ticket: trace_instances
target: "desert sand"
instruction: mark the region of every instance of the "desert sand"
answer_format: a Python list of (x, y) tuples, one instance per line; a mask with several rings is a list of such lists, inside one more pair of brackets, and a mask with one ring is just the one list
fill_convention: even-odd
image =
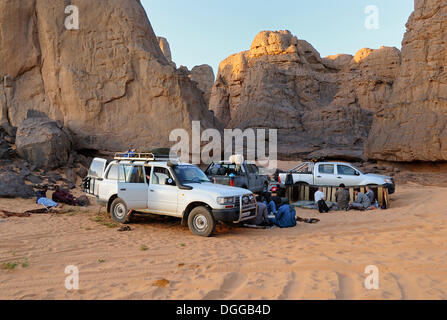
[[(26, 218), (0, 218), (0, 299), (447, 299), (447, 252), (445, 248), (447, 241), (447, 189), (408, 184), (400, 187), (392, 198), (392, 208), (365, 213), (359, 212), (320, 214), (315, 211), (297, 210), (298, 215), (304, 217), (318, 217), (322, 221), (315, 225), (301, 224), (291, 229), (260, 230), (220, 226), (214, 238), (202, 238), (194, 236), (175, 219), (156, 217), (137, 218), (130, 226), (133, 231), (117, 232), (118, 226), (107, 222), (104, 209), (94, 206), (84, 209), (65, 207), (61, 214), (36, 215)], [(79, 268), (79, 291), (67, 291), (65, 287), (65, 267), (73, 264)], [(32, 200), (1, 199), (0, 209), (19, 211), (36, 207)], [(379, 290), (365, 290), (365, 267), (375, 265), (379, 270)], [(3, 268), (7, 262), (19, 262), (13, 270)]]

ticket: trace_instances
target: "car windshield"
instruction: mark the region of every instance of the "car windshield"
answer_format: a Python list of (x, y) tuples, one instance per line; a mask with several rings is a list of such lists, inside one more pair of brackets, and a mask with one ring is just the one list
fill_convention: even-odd
[(194, 166), (179, 165), (181, 166), (175, 166), (174, 171), (177, 177), (181, 184), (192, 183), (199, 183), (210, 182), (210, 181), (203, 171), (201, 171), (198, 167)]
[(356, 170), (361, 174), (362, 174), (364, 173), (355, 166), (351, 165), (352, 168)]

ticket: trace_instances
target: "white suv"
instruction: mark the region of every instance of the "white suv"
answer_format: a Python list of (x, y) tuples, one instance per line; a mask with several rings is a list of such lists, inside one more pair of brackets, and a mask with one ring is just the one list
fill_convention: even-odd
[(125, 224), (129, 219), (132, 212), (147, 213), (171, 216), (181, 218), (184, 225), (188, 225), (190, 229), (194, 234), (207, 237), (213, 234), (217, 221), (236, 223), (253, 219), (257, 213), (257, 206), (255, 196), (249, 190), (213, 184), (198, 167), (190, 164), (172, 162), (167, 159), (156, 159), (153, 154), (115, 154), (115, 160), (107, 164), (107, 159), (95, 158), (92, 162), (88, 176), (84, 181), (83, 188), (86, 193), (95, 197), (107, 206), (107, 210), (115, 221)]

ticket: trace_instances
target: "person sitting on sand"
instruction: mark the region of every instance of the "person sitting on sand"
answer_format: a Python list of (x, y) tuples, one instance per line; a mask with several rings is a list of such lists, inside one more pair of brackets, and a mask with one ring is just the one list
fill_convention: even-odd
[(272, 225), (268, 217), (269, 213), (268, 212), (267, 205), (262, 201), (264, 197), (257, 197), (257, 214), (256, 218), (248, 222), (251, 224), (257, 226), (270, 226)]
[(350, 197), (350, 193), (349, 192), (346, 188), (344, 184), (341, 184), (338, 189), (336, 193), (336, 198), (337, 206), (338, 210), (347, 210), (349, 206)]
[(317, 206), (320, 213), (326, 213), (330, 211), (330, 210), (326, 203), (326, 196), (324, 193), (322, 188), (319, 188), (317, 192), (316, 192), (314, 196), (315, 202)]
[(364, 210), (365, 210), (371, 206), (370, 198), (363, 193), (359, 191), (361, 190), (356, 189), (355, 192), (356, 201), (351, 203), (350, 202), (349, 209), (354, 209), (363, 211)]
[(370, 187), (366, 187), (366, 195), (370, 200), (371, 205), (373, 205), (375, 202), (375, 196), (374, 192)]
[(295, 227), (297, 223), (296, 220), (296, 214), (295, 209), (294, 209), (289, 205), (285, 204), (280, 207), (278, 211), (275, 215), (275, 218), (270, 218), (270, 222), (275, 225), (281, 228), (288, 228)]

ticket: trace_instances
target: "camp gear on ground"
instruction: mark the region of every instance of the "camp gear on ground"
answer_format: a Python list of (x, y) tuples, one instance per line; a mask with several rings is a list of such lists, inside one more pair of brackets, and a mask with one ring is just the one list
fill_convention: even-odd
[(45, 206), (47, 208), (57, 207), (58, 205), (58, 203), (50, 199), (46, 198), (39, 198), (36, 203)]
[(320, 220), (315, 218), (302, 218), (298, 217), (297, 216), (296, 221), (305, 223), (314, 224), (320, 222)]

